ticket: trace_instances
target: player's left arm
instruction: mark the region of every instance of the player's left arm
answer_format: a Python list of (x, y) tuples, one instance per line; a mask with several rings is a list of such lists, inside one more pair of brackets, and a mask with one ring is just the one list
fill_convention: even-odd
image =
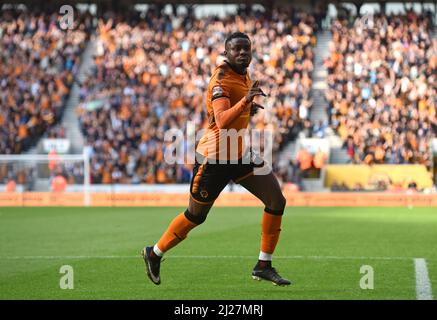
[(266, 96), (265, 94), (259, 86), (259, 81), (255, 81), (247, 94), (238, 102), (235, 105), (231, 106), (229, 97), (223, 94), (223, 92), (227, 92), (222, 88), (218, 86), (213, 89), (213, 99), (212, 104), (214, 115), (215, 120), (217, 125), (219, 129), (224, 129), (243, 112), (249, 108), (252, 115), (256, 114), (257, 110), (263, 107), (253, 102), (254, 97), (258, 95)]
[(213, 100), (212, 104), (214, 115), (215, 120), (218, 128), (221, 129), (225, 129), (243, 112), (248, 109), (250, 102), (248, 104), (244, 96), (239, 102), (238, 101), (235, 105), (231, 106), (229, 97), (223, 97)]

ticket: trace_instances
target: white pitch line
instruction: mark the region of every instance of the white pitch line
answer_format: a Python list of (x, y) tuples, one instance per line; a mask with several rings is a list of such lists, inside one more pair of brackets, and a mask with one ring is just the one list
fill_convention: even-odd
[[(409, 261), (413, 258), (405, 257), (376, 257), (354, 256), (274, 256), (274, 259), (302, 259), (325, 260), (361, 260), (365, 259), (374, 260), (404, 260)], [(211, 256), (200, 256), (180, 255), (175, 256), (170, 256), (167, 258), (186, 258), (215, 259), (227, 258), (232, 259), (253, 259), (255, 256), (223, 256), (219, 255)]]
[(140, 255), (136, 256), (110, 256), (112, 255), (104, 256), (100, 256), (82, 255), (79, 255), (75, 256), (6, 256), (0, 257), (0, 260), (21, 260), (19, 259), (28, 260), (46, 260), (67, 259), (131, 259), (140, 257)]
[[(6, 256), (0, 257), (0, 260), (44, 260), (67, 259), (136, 259), (140, 258), (140, 254), (136, 256), (118, 256), (114, 255), (98, 256), (87, 255), (65, 256)], [(407, 257), (377, 257), (355, 256), (275, 256), (274, 259), (282, 259), (286, 260), (299, 259), (328, 260), (401, 260), (410, 261), (415, 258)], [(257, 256), (217, 255), (170, 255), (165, 258), (173, 259), (253, 259)]]
[(425, 259), (421, 258), (415, 258), (414, 261), (415, 265), (416, 283), (416, 296), (417, 300), (433, 300), (431, 285), (428, 273), (427, 265)]

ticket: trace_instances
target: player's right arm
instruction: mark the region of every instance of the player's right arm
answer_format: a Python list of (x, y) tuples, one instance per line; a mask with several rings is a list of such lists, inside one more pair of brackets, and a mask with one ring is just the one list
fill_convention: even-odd
[(246, 95), (239, 101), (235, 105), (231, 106), (229, 97), (224, 94), (224, 90), (219, 86), (213, 88), (212, 103), (213, 113), (214, 111), (214, 117), (216, 124), (219, 129), (225, 129), (243, 112), (251, 105), (253, 100), (255, 96), (260, 95), (266, 96), (259, 86), (259, 81), (255, 81), (251, 87)]

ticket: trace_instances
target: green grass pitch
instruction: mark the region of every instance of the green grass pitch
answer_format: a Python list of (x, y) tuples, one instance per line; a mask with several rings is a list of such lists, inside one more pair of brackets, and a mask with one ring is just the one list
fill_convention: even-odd
[[(283, 276), (292, 280), (294, 284), (288, 287), (277, 287), (267, 282), (259, 282), (251, 279), (251, 270), (257, 260), (259, 249), (262, 208), (213, 208), (205, 223), (191, 232), (186, 240), (167, 254), (161, 268), (162, 285), (156, 287), (146, 277), (140, 251), (145, 244), (152, 244), (158, 239), (169, 223), (184, 208), (0, 208), (0, 299), (244, 299), (416, 299), (416, 282), (414, 258), (426, 258), (432, 290), (437, 287), (437, 210), (430, 208), (304, 208), (288, 207), (284, 216), (281, 236), (274, 258), (274, 265)], [(368, 264), (374, 269), (374, 289), (360, 289), (360, 267)], [(60, 289), (60, 267), (67, 264), (73, 268), (74, 289)]]

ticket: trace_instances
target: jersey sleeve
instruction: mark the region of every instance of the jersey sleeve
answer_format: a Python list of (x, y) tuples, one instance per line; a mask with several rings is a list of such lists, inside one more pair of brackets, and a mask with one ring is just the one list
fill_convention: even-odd
[(213, 85), (212, 89), (211, 98), (211, 102), (219, 98), (226, 97), (226, 98), (230, 98), (230, 94), (228, 89), (226, 85), (221, 82), (217, 82)]
[(219, 98), (226, 97), (226, 98), (230, 98), (230, 89), (228, 84), (227, 83), (225, 75), (225, 69), (223, 68), (219, 68), (219, 69), (212, 81), (211, 92), (211, 102)]

